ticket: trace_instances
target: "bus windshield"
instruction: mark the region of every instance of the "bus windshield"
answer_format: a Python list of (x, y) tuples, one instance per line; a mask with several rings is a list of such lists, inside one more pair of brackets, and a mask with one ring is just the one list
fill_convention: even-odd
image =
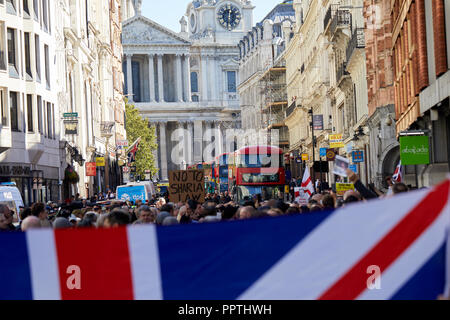
[(248, 154), (244, 155), (240, 155), (238, 166), (240, 168), (278, 168), (282, 166), (282, 155), (277, 154), (269, 155), (271, 154), (266, 155), (262, 154), (256, 155), (258, 154)]
[(253, 195), (261, 194), (262, 200), (279, 199), (283, 198), (283, 186), (237, 186), (237, 193), (238, 201), (245, 200), (246, 198), (251, 199)]

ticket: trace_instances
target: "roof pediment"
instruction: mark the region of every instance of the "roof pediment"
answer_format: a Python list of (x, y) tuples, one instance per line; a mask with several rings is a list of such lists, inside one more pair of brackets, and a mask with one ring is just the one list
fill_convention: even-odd
[(122, 33), (122, 41), (123, 45), (184, 45), (189, 46), (191, 43), (186, 39), (174, 32), (145, 17), (138, 15), (124, 22)]

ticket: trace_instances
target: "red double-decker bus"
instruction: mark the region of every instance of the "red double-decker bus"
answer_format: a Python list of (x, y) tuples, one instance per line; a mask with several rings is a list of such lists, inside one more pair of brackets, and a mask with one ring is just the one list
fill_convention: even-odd
[(252, 146), (245, 147), (229, 155), (229, 185), (230, 193), (239, 201), (250, 199), (255, 195), (260, 194), (263, 200), (276, 199), (283, 199), (284, 195), (285, 177), (285, 170), (283, 166), (283, 150), (274, 146)]

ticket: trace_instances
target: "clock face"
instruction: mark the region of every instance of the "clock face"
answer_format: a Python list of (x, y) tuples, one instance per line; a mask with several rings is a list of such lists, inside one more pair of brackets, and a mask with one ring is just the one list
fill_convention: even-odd
[(241, 20), (241, 14), (238, 8), (235, 6), (231, 4), (225, 4), (219, 9), (218, 14), (218, 19), (221, 25), (226, 29), (230, 31), (236, 28), (239, 24)]

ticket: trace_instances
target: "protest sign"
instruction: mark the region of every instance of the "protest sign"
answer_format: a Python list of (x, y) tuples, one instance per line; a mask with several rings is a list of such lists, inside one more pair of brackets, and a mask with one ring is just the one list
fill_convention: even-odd
[(354, 185), (351, 183), (336, 183), (336, 194), (339, 196), (344, 196), (345, 193), (349, 190), (354, 190)]
[(303, 188), (297, 187), (295, 187), (294, 190), (295, 196), (295, 200), (298, 204), (303, 205), (307, 205), (310, 197), (306, 192), (304, 192)]
[(349, 160), (346, 158), (340, 156), (336, 156), (333, 169), (333, 174), (338, 175), (343, 177), (347, 177), (347, 175), (346, 171), (349, 167)]
[(180, 171), (171, 171), (169, 175), (169, 196), (171, 202), (185, 202), (190, 199), (195, 200), (201, 203), (205, 202), (205, 195), (204, 170), (182, 170)]

